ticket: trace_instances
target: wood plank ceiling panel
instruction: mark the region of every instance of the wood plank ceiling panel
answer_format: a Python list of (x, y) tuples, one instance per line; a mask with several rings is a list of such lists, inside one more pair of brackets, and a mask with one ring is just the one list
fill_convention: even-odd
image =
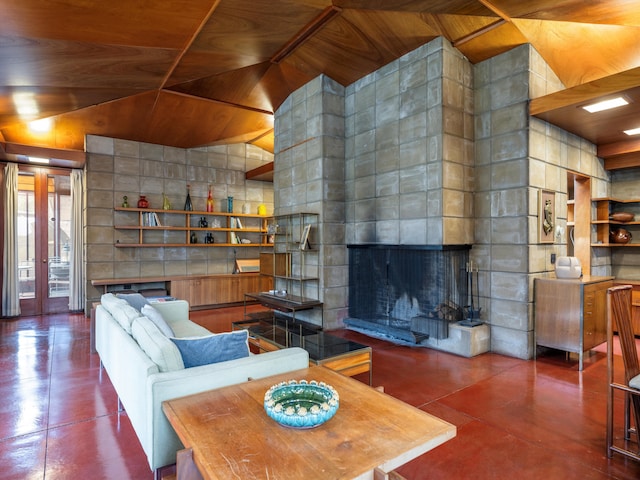
[[(640, 2), (634, 1), (533, 0), (525, 2), (500, 0), (158, 0), (151, 2), (88, 2), (81, 0), (25, 0), (3, 3), (0, 42), (0, 138), (4, 144), (0, 156), (9, 151), (55, 148), (82, 150), (86, 133), (187, 147), (236, 141), (249, 141), (272, 150), (272, 113), (290, 93), (322, 72), (345, 86), (441, 34), (475, 64), (528, 42), (532, 44), (566, 87), (588, 85), (612, 78), (604, 92), (619, 81), (621, 72), (634, 72), (640, 65)], [(612, 131), (632, 116), (622, 113), (602, 127), (581, 119), (573, 109), (553, 113), (543, 105), (565, 100), (555, 97), (530, 105), (548, 121), (562, 123), (568, 131), (581, 131), (602, 143), (600, 151), (612, 156), (628, 155), (635, 142), (619, 140)], [(34, 135), (26, 129), (29, 119), (51, 117), (56, 130), (48, 135)], [(31, 101), (35, 109), (29, 116), (18, 106), (20, 97)], [(634, 98), (640, 80), (625, 87)], [(630, 109), (640, 111), (639, 100)]]
[(331, 0), (309, 0), (302, 2), (291, 0), (280, 0), (276, 2), (269, 0), (222, 0), (211, 17), (188, 50), (168, 81), (170, 86), (268, 61), (275, 52), (304, 26), (331, 4)]
[(420, 14), (373, 11), (369, 10), (344, 10), (340, 16), (333, 19), (285, 60), (288, 64), (314, 78), (320, 73), (324, 73), (345, 86), (383, 66), (402, 55), (435, 38), (439, 35), (438, 31), (423, 21)]
[(614, 25), (595, 25), (565, 22), (514, 19), (513, 23), (535, 47), (550, 67), (555, 72), (566, 87), (572, 87), (640, 66), (640, 28)]

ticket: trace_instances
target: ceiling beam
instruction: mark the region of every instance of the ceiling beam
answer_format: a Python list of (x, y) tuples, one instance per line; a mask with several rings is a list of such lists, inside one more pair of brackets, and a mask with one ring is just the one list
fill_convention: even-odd
[(300, 46), (322, 28), (335, 17), (341, 14), (343, 8), (332, 5), (324, 9), (321, 13), (305, 26), (295, 35), (278, 51), (271, 57), (270, 62), (274, 64), (278, 64), (296, 50)]
[(208, 22), (220, 3), (221, 0), (215, 0), (207, 14), (204, 17), (188, 41), (177, 56), (172, 65), (167, 71), (161, 85), (161, 89), (165, 88), (168, 81), (169, 80), (187, 52), (195, 41), (202, 30)]
[(636, 138), (625, 142), (620, 142), (598, 146), (597, 151), (597, 156), (603, 158), (609, 158), (621, 155), (623, 155), (635, 152), (640, 152), (640, 138)]

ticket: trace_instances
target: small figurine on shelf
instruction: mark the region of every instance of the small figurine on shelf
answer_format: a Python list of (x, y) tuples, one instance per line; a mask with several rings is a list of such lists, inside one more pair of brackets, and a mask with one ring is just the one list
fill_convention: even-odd
[(209, 183), (208, 190), (208, 195), (206, 203), (206, 211), (209, 212), (213, 212), (214, 208), (214, 202), (212, 196), (211, 186)]
[(123, 196), (122, 208), (129, 208), (128, 198), (125, 194), (125, 196)]
[(212, 233), (213, 232), (208, 232), (205, 237), (205, 243), (209, 244), (213, 244), (214, 243), (214, 239)]
[(139, 199), (137, 204), (138, 208), (149, 208), (149, 203), (145, 195), (140, 195)]
[(184, 209), (186, 211), (191, 211), (193, 210), (193, 206), (192, 201), (190, 195), (190, 186), (188, 183), (187, 188), (187, 194), (185, 202)]
[(163, 209), (165, 210), (169, 210), (171, 209), (171, 205), (169, 200), (163, 191)]
[(190, 243), (192, 244), (196, 244), (197, 242), (197, 237), (195, 232), (191, 232), (190, 239)]
[(207, 228), (208, 227), (208, 223), (205, 217), (203, 217), (205, 216), (201, 217), (199, 223), (199, 227), (203, 228)]

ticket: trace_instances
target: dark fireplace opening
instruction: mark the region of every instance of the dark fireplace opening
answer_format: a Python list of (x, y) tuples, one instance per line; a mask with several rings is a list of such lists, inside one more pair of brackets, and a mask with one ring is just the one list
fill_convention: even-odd
[(444, 339), (448, 337), (450, 323), (464, 319), (468, 306), (468, 277), (467, 270), (470, 245), (445, 246), (377, 245), (349, 245), (349, 316), (345, 321), (347, 327), (393, 337), (413, 343), (419, 343), (427, 338)]

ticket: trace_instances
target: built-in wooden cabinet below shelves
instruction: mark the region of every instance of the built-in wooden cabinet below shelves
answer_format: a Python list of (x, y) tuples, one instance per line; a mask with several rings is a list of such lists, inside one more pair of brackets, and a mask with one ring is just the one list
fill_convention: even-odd
[[(591, 243), (593, 247), (640, 248), (640, 221), (636, 221), (640, 216), (640, 198), (632, 199), (621, 199), (605, 197), (591, 199), (594, 205), (595, 217), (590, 223), (595, 227), (596, 234), (595, 243)], [(632, 235), (632, 239), (628, 244), (610, 243), (610, 234), (611, 230), (616, 228), (626, 228)], [(626, 222), (615, 221), (610, 219), (610, 215), (619, 212), (626, 212), (636, 214), (634, 221)]]
[(230, 274), (226, 275), (213, 275), (171, 280), (171, 293), (173, 297), (188, 300), (191, 309), (202, 308), (214, 305), (221, 305), (238, 303), (244, 301), (245, 292), (267, 291), (273, 288), (273, 282), (270, 278), (257, 274)]
[[(131, 239), (117, 240), (115, 246), (120, 248), (131, 247), (272, 247), (267, 241), (267, 227), (268, 217), (264, 216), (248, 214), (217, 212), (132, 208), (115, 207), (116, 219), (115, 229), (121, 231), (129, 231), (134, 233)], [(213, 236), (213, 243), (206, 243), (207, 234)], [(197, 243), (191, 241), (192, 234), (196, 236)], [(201, 224), (203, 217), (207, 223), (206, 227)]]
[(169, 295), (174, 298), (187, 301), (191, 309), (208, 308), (245, 302), (245, 292), (262, 291), (267, 291), (273, 288), (273, 282), (272, 278), (256, 273), (244, 273), (242, 274), (212, 274), (177, 276), (167, 276), (132, 278), (94, 279), (90, 282), (95, 287), (103, 289), (103, 293), (126, 293), (139, 292), (146, 296), (160, 296)]

